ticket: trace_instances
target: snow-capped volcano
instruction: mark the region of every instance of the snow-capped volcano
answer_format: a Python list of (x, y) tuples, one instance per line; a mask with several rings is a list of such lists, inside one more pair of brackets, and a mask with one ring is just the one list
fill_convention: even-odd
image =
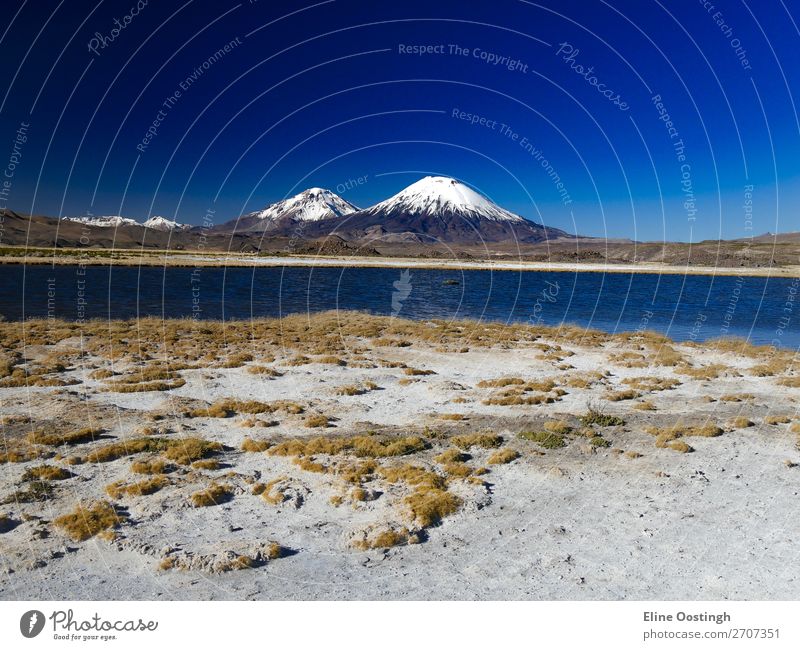
[(115, 215), (113, 216), (72, 217), (64, 217), (65, 220), (80, 223), (91, 226), (100, 227), (116, 227), (132, 225), (141, 225), (133, 219)]
[(315, 187), (306, 190), (290, 198), (272, 204), (261, 210), (244, 216), (265, 220), (275, 221), (281, 219), (290, 219), (296, 221), (316, 221), (332, 217), (340, 217), (356, 212), (358, 208), (329, 190)]
[(309, 225), (304, 231), (306, 238), (323, 237), (335, 234), (345, 240), (372, 241), (413, 242), (424, 244), (447, 242), (451, 244), (480, 245), (491, 242), (522, 242), (533, 243), (555, 238), (568, 237), (567, 233), (532, 222), (502, 208), (464, 184), (452, 178), (436, 176), (428, 176), (412, 184), (390, 198), (364, 210), (352, 213), (341, 219), (326, 219)]
[(428, 176), (414, 183), (388, 199), (366, 210), (367, 213), (380, 214), (395, 214), (400, 213), (417, 216), (424, 214), (441, 217), (458, 216), (470, 219), (486, 219), (511, 222), (525, 222), (523, 218), (500, 207), (462, 183), (452, 178), (436, 176)]
[(161, 216), (154, 216), (146, 220), (142, 225), (146, 228), (162, 231), (183, 230), (189, 229), (191, 226), (174, 221)]

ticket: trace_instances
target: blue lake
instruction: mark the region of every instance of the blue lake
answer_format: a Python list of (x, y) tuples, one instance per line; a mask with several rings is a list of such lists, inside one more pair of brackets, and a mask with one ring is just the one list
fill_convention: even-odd
[(663, 332), (678, 340), (702, 340), (722, 336), (741, 336), (755, 343), (797, 348), (800, 344), (800, 303), (795, 303), (800, 279), (781, 279), (640, 274), (411, 269), (332, 267), (209, 268), (145, 267), (92, 267), (32, 265), (3, 265), (0, 287), (0, 313), (8, 320), (47, 316), (72, 320), (81, 318), (192, 317), (207, 319), (246, 319), (335, 309), (352, 310), (417, 319), (477, 319), (557, 325), (566, 323), (613, 332), (647, 329)]

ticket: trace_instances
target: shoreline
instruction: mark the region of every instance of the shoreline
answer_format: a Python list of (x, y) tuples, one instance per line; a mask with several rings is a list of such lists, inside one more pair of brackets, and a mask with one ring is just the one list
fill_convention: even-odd
[(358, 257), (294, 255), (258, 257), (254, 256), (184, 252), (148, 253), (139, 256), (111, 257), (122, 253), (109, 253), (109, 257), (85, 255), (83, 250), (73, 255), (42, 257), (0, 257), (0, 264), (67, 266), (71, 265), (104, 266), (223, 267), (264, 268), (283, 267), (383, 268), (407, 268), (453, 270), (461, 271), (470, 270), (577, 273), (602, 273), (764, 277), (790, 278), (800, 277), (800, 266), (774, 267), (726, 267), (686, 266), (652, 263), (607, 264), (574, 262), (540, 262), (405, 258), (401, 257)]

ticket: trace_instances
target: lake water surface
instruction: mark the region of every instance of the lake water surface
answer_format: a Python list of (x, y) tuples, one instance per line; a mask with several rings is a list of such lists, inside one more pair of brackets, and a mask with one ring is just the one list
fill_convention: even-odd
[(702, 340), (722, 336), (741, 336), (755, 343), (789, 347), (800, 347), (800, 302), (795, 302), (800, 280), (788, 278), (601, 273), (533, 272), (502, 271), (336, 267), (187, 268), (171, 267), (95, 267), (28, 265), (1, 266), (0, 313), (9, 320), (46, 316), (71, 320), (83, 318), (190, 317), (206, 319), (246, 319), (334, 309), (352, 310), (417, 319), (480, 319), (557, 325), (566, 323), (613, 332), (652, 328), (679, 340)]

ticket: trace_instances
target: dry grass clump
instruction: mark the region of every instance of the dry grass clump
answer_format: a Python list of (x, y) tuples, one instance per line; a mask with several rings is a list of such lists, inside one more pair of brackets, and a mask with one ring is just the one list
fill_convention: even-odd
[(755, 399), (754, 395), (750, 393), (737, 393), (733, 394), (724, 394), (718, 398), (719, 400), (725, 402), (736, 402), (749, 401)]
[(446, 463), (442, 465), (442, 468), (448, 477), (453, 478), (467, 478), (475, 471), (469, 466), (464, 463), (454, 462), (456, 463)]
[(359, 485), (364, 481), (371, 480), (378, 467), (378, 463), (374, 460), (368, 460), (364, 461), (337, 463), (335, 470), (335, 474), (347, 483)]
[(800, 422), (793, 422), (789, 428), (790, 432), (795, 433), (800, 433)]
[(772, 355), (761, 363), (751, 366), (749, 369), (750, 374), (759, 377), (772, 376), (781, 374), (790, 370), (796, 365), (793, 358), (789, 356), (779, 354), (777, 355)]
[(272, 378), (282, 377), (284, 374), (268, 366), (254, 365), (256, 366), (248, 366), (247, 371), (249, 374), (260, 375)]
[(283, 491), (278, 490), (274, 490), (278, 485), (286, 481), (288, 477), (282, 476), (263, 484), (256, 484), (253, 489), (253, 494), (261, 496), (263, 500), (272, 505), (278, 505), (284, 502), (287, 498)]
[(523, 385), (526, 383), (524, 379), (517, 377), (503, 377), (492, 380), (482, 380), (477, 383), (477, 387), (482, 388), (499, 388), (511, 385)]
[(106, 486), (106, 491), (109, 496), (114, 499), (120, 499), (125, 496), (134, 496), (138, 497), (152, 494), (157, 492), (170, 483), (164, 476), (156, 476), (152, 478), (131, 484), (126, 484), (122, 481), (118, 481)]
[(20, 448), (12, 449), (6, 446), (4, 446), (2, 451), (0, 451), (0, 464), (13, 463), (22, 463), (47, 455), (45, 454), (41, 454), (30, 448)]
[(624, 379), (623, 383), (636, 390), (650, 392), (669, 390), (673, 389), (681, 384), (680, 380), (673, 378), (663, 378), (648, 376), (632, 377)]
[(223, 444), (194, 437), (192, 437), (169, 441), (169, 442), (164, 454), (167, 459), (183, 465), (188, 465), (195, 461), (197, 461), (219, 453), (223, 450)]
[(557, 449), (567, 446), (563, 436), (558, 434), (547, 431), (523, 431), (518, 434), (518, 437), (524, 440), (533, 442), (547, 449)]
[(485, 399), (482, 403), (486, 405), (511, 406), (522, 405), (533, 405), (554, 403), (558, 398), (552, 395), (524, 395), (518, 392), (507, 392), (507, 393)]
[(520, 453), (515, 450), (506, 448), (495, 452), (489, 456), (487, 463), (491, 465), (504, 464), (510, 463), (520, 457)]
[(251, 453), (263, 452), (269, 449), (271, 445), (271, 442), (266, 440), (254, 440), (248, 437), (247, 437), (242, 441), (241, 450), (245, 452), (253, 452)]
[(626, 423), (622, 418), (605, 413), (599, 405), (590, 403), (587, 412), (579, 418), (582, 424), (586, 426), (594, 425), (603, 427), (612, 426), (621, 426)]
[(657, 410), (655, 405), (651, 401), (647, 400), (643, 400), (643, 401), (635, 403), (632, 407), (637, 410), (648, 411), (652, 411)]
[(315, 360), (316, 363), (325, 364), (335, 365), (340, 366), (346, 366), (347, 362), (343, 359), (334, 355), (324, 355)]
[(800, 387), (800, 376), (791, 376), (787, 377), (781, 377), (775, 382), (779, 385), (787, 387), (792, 387), (796, 388)]
[(86, 461), (92, 463), (113, 461), (120, 458), (146, 452), (158, 452), (162, 451), (168, 447), (170, 441), (160, 438), (136, 438), (115, 442), (90, 451), (86, 456)]
[(641, 393), (633, 389), (626, 389), (628, 390), (613, 391), (609, 392), (605, 395), (605, 399), (609, 401), (621, 401), (635, 399), (641, 396)]
[(456, 413), (446, 413), (442, 414), (437, 415), (440, 419), (452, 421), (461, 421), (466, 419), (466, 416), (464, 414)]
[(112, 504), (106, 501), (100, 501), (87, 507), (78, 505), (74, 511), (56, 518), (53, 522), (56, 527), (60, 528), (75, 541), (84, 541), (101, 533), (118, 527), (125, 519), (124, 515), (120, 514)]
[(423, 527), (429, 527), (439, 524), (443, 518), (456, 512), (461, 505), (461, 499), (455, 495), (445, 490), (434, 488), (418, 488), (403, 500), (410, 510), (413, 520)]
[(786, 424), (790, 423), (792, 421), (791, 417), (783, 415), (774, 415), (770, 416), (766, 416), (764, 420), (765, 424), (771, 425)]
[(98, 369), (93, 371), (89, 374), (89, 378), (95, 380), (100, 380), (107, 379), (114, 376), (115, 374), (114, 372), (108, 369)]
[(344, 396), (350, 396), (361, 395), (371, 391), (377, 390), (380, 387), (372, 381), (367, 381), (361, 384), (352, 384), (340, 386), (336, 390), (336, 394)]
[(451, 463), (463, 463), (470, 460), (471, 456), (457, 449), (449, 449), (434, 457), (435, 461), (442, 464)]
[(232, 498), (233, 493), (229, 486), (218, 484), (213, 484), (206, 489), (196, 492), (191, 495), (191, 502), (193, 507), (208, 507), (218, 505), (226, 502)]
[(686, 362), (685, 361), (684, 357), (672, 347), (670, 345), (662, 344), (657, 346), (655, 353), (647, 358), (649, 358), (651, 365), (668, 366), (675, 366)]
[(444, 490), (447, 486), (447, 481), (443, 476), (416, 465), (405, 464), (403, 465), (388, 467), (380, 467), (378, 470), (379, 475), (388, 482), (394, 484), (399, 482), (403, 482), (410, 486), (421, 489), (431, 489)]
[(330, 423), (330, 419), (326, 416), (322, 414), (309, 414), (305, 419), (304, 423), (307, 428), (317, 428), (328, 427)]
[(37, 431), (31, 432), (28, 436), (28, 441), (32, 444), (52, 446), (73, 445), (81, 444), (91, 442), (103, 433), (103, 429), (86, 427), (78, 430), (62, 433), (46, 433), (42, 431)]
[(642, 457), (642, 454), (636, 451), (632, 450), (624, 452), (624, 456), (625, 456), (630, 459), (637, 459)]
[(272, 413), (278, 410), (285, 410), (296, 413), (302, 412), (302, 408), (297, 405), (293, 405), (298, 408), (289, 408), (289, 402), (282, 402), (266, 403), (255, 400), (241, 400), (230, 398), (226, 398), (221, 400), (216, 401), (207, 407), (194, 409), (184, 412), (184, 417), (194, 418), (195, 417), (205, 417), (224, 418), (229, 417), (237, 413), (253, 415), (267, 413)]
[(436, 374), (434, 371), (430, 370), (419, 369), (411, 367), (405, 367), (404, 370), (404, 374), (411, 376), (427, 376)]
[(156, 365), (152, 366), (145, 366), (135, 369), (131, 374), (118, 376), (115, 380), (106, 383), (106, 389), (111, 392), (128, 393), (136, 392), (165, 391), (181, 387), (185, 384), (185, 380), (171, 366)]
[(669, 448), (682, 453), (687, 453), (695, 450), (679, 438), (685, 437), (717, 437), (723, 434), (723, 429), (713, 424), (699, 425), (685, 425), (681, 421), (670, 427), (646, 427), (645, 431), (650, 434), (656, 436), (655, 446), (658, 448)]
[(685, 442), (681, 440), (672, 440), (666, 443), (666, 447), (671, 449), (680, 453), (689, 453), (695, 450)]
[(687, 365), (677, 370), (678, 373), (699, 380), (708, 380), (717, 378), (724, 373), (739, 376), (732, 368), (723, 364), (710, 364), (708, 365), (695, 367)]
[(475, 446), (487, 449), (500, 447), (503, 443), (504, 439), (501, 435), (485, 433), (473, 433), (454, 436), (450, 440), (451, 443), (464, 450), (468, 450), (472, 447)]
[(308, 357), (304, 355), (297, 355), (284, 362), (288, 366), (297, 366), (306, 365), (312, 363), (312, 360)]
[(253, 361), (253, 354), (241, 352), (237, 353), (231, 354), (218, 366), (222, 368), (237, 368), (242, 366), (246, 363)]
[(146, 452), (154, 453), (163, 452), (167, 459), (186, 465), (209, 455), (220, 452), (223, 448), (220, 443), (212, 442), (197, 438), (187, 438), (176, 440), (168, 440), (161, 438), (146, 437), (124, 440), (109, 444), (89, 452), (86, 456), (86, 462), (110, 462), (120, 458)]
[(65, 480), (73, 477), (75, 475), (63, 468), (45, 464), (43, 465), (27, 468), (22, 478), (23, 481), (33, 481), (37, 480), (52, 481)]
[(611, 442), (599, 435), (595, 435), (590, 438), (589, 442), (592, 447), (601, 448), (606, 448), (611, 446)]
[(734, 429), (738, 429), (749, 428), (755, 424), (748, 418), (743, 416), (738, 416), (730, 421), (729, 426)]
[(194, 461), (191, 465), (192, 469), (202, 470), (206, 470), (211, 471), (220, 469), (221, 465), (218, 459), (212, 459), (205, 459)]
[(305, 471), (317, 473), (325, 473), (328, 471), (328, 467), (321, 463), (314, 461), (313, 457), (296, 457), (291, 461), (296, 465)]
[(543, 427), (546, 431), (560, 435), (565, 435), (569, 434), (572, 430), (572, 428), (567, 421), (563, 420), (550, 420), (544, 423)]
[(645, 428), (645, 431), (650, 434), (662, 439), (664, 442), (682, 437), (717, 437), (723, 435), (723, 429), (713, 424), (697, 425), (687, 425), (679, 421), (674, 425), (670, 427), (659, 427), (651, 426)]
[(647, 367), (648, 363), (644, 355), (640, 353), (629, 351), (625, 351), (623, 352), (610, 354), (608, 358), (612, 364), (628, 368), (640, 368)]
[(159, 475), (164, 474), (171, 468), (164, 460), (156, 458), (147, 460), (142, 459), (134, 461), (131, 465), (130, 468), (133, 473), (149, 475)]
[(398, 438), (373, 436), (297, 438), (288, 440), (274, 445), (269, 451), (269, 455), (288, 456), (308, 456), (324, 454), (333, 456), (348, 452), (352, 453), (356, 456), (373, 458), (401, 456), (419, 452), (427, 448), (428, 444), (426, 440), (418, 436), (410, 436)]
[(389, 548), (410, 543), (411, 534), (406, 528), (398, 529), (389, 528), (377, 534), (372, 540), (363, 540), (354, 544), (355, 547), (361, 550), (384, 548)]

